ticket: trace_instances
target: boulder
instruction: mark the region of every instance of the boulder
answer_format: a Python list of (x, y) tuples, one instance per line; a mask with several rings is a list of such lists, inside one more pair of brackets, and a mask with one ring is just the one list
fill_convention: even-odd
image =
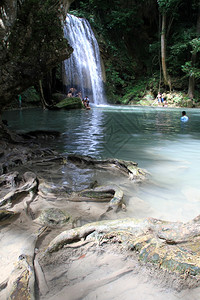
[(82, 102), (80, 98), (73, 97), (71, 98), (66, 98), (61, 101), (57, 104), (55, 106), (56, 108), (63, 109), (76, 109), (81, 108), (83, 107)]

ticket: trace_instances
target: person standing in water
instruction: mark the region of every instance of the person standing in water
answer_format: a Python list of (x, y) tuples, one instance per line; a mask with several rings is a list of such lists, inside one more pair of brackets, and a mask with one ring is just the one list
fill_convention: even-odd
[(22, 103), (22, 99), (21, 95), (18, 95), (19, 107), (21, 110)]
[(188, 116), (187, 116), (185, 111), (182, 111), (182, 115), (180, 119), (182, 122), (187, 122), (189, 120)]

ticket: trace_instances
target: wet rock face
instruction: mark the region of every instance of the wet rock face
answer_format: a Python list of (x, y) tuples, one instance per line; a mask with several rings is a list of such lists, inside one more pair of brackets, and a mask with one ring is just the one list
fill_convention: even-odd
[(45, 1), (38, 0), (34, 1), (26, 0), (20, 2), (16, 1), (2, 1), (0, 14), (1, 24), (0, 36), (3, 42), (0, 46), (0, 64), (1, 68), (0, 81), (0, 110), (12, 99), (43, 77), (45, 73), (54, 67), (60, 62), (68, 58), (73, 50), (68, 43), (63, 37), (63, 32), (60, 17), (65, 14), (72, 0), (65, 0), (61, 8), (59, 1), (55, 6), (55, 1)]

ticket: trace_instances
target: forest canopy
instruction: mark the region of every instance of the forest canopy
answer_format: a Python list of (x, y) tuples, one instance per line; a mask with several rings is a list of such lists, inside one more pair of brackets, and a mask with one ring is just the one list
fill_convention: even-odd
[(140, 86), (144, 88), (151, 88), (154, 93), (159, 89), (168, 90), (177, 90), (184, 91), (192, 100), (199, 97), (198, 91), (200, 75), (200, 64), (199, 60), (200, 40), (199, 36), (200, 32), (200, 1), (194, 0), (150, 0), (146, 1), (142, 0), (125, 1), (119, 0), (84, 0), (86, 1), (74, 0), (69, 11), (77, 16), (87, 18), (95, 31), (98, 39), (102, 55), (106, 66), (107, 86), (107, 92), (111, 94), (118, 94), (122, 96), (130, 90), (132, 86)]

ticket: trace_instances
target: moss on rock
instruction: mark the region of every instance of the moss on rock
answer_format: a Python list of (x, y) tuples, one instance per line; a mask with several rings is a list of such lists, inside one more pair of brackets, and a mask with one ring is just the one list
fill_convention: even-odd
[(81, 108), (83, 107), (82, 102), (80, 98), (73, 97), (71, 98), (66, 98), (61, 101), (57, 104), (54, 106), (60, 109), (76, 109)]

